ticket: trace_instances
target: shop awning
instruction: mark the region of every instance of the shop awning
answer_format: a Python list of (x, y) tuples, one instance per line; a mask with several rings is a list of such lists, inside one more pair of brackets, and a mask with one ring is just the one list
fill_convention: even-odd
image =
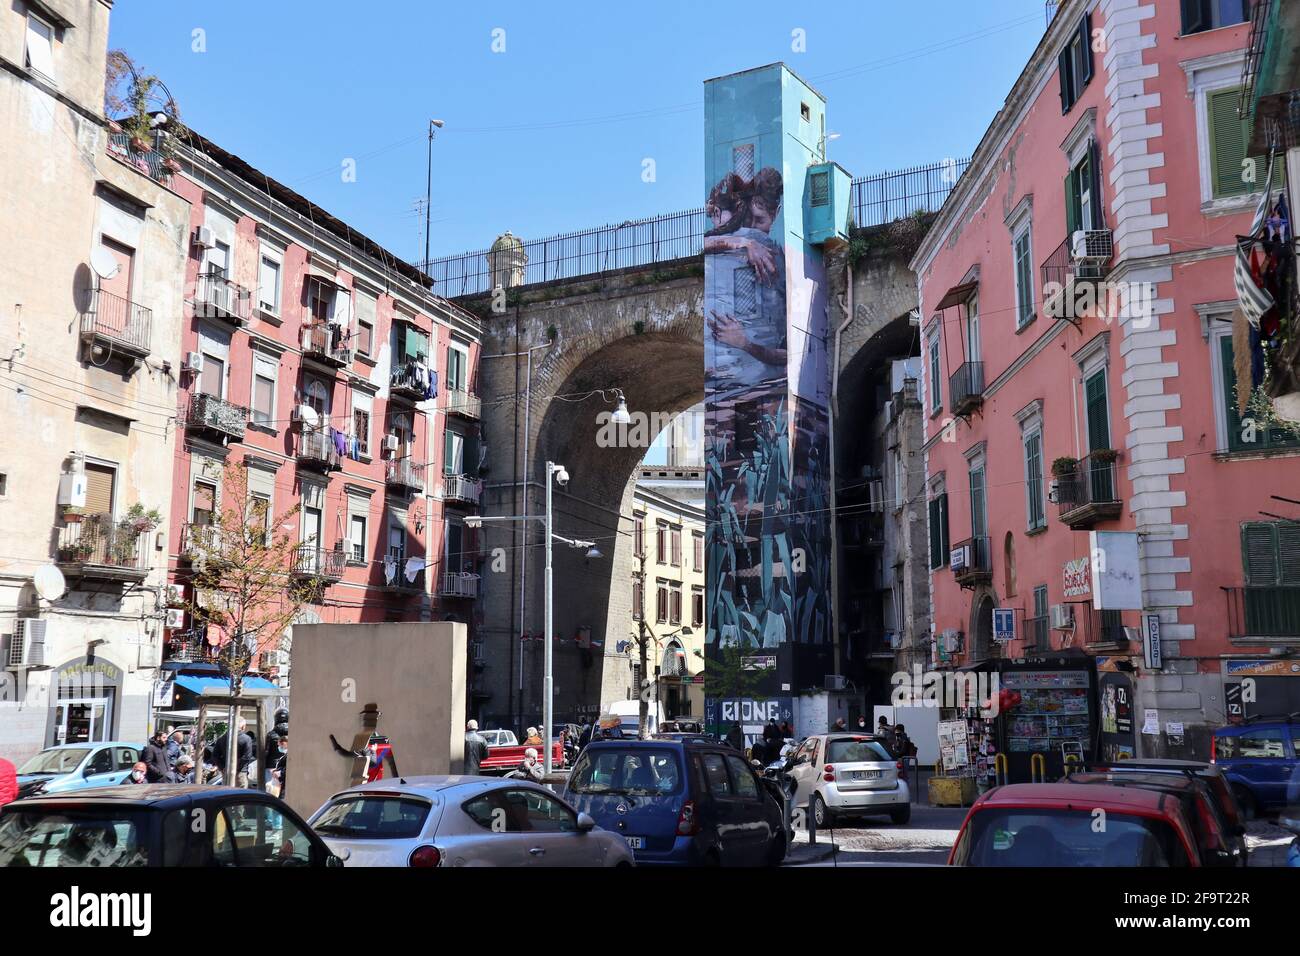
[[(186, 674), (178, 674), (174, 680), (177, 686), (197, 695), (202, 695), (205, 688), (211, 688), (216, 691), (228, 693), (230, 685), (227, 679), (219, 676), (215, 677)], [(250, 690), (279, 690), (278, 686), (263, 678), (252, 676), (248, 676), (243, 679), (243, 688)]]
[(949, 289), (935, 307), (939, 311), (961, 304), (966, 301), (979, 285), (978, 276), (972, 281), (965, 281)]

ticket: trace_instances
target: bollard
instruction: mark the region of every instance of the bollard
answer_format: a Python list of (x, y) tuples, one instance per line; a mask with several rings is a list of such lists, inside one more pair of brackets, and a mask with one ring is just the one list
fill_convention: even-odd
[(997, 753), (995, 756), (995, 781), (998, 786), (1006, 785), (1009, 781), (1008, 759), (1004, 753)]
[(1064, 777), (1067, 778), (1074, 772), (1080, 762), (1076, 754), (1067, 754), (1064, 759)]
[(810, 845), (816, 845), (816, 823), (815, 816), (812, 810), (812, 803), (811, 799), (806, 807), (804, 816), (806, 828), (808, 832)]
[(1035, 753), (1031, 755), (1031, 782), (1038, 783), (1046, 782), (1046, 763), (1045, 756), (1041, 753)]

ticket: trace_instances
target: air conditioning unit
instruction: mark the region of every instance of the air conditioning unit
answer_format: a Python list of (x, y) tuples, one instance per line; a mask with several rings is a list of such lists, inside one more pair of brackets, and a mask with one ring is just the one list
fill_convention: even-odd
[(1050, 621), (1052, 629), (1072, 629), (1074, 625), (1074, 610), (1071, 604), (1057, 604), (1050, 607)]
[(215, 239), (212, 229), (206, 226), (199, 226), (195, 228), (192, 238), (193, 245), (202, 249), (210, 249), (215, 248)]
[(45, 667), (45, 644), (47, 621), (40, 619), (16, 619), (14, 632), (10, 637), (6, 663), (9, 668), (30, 667)]
[(389, 434), (384, 436), (384, 440), (383, 447), (386, 452), (395, 453), (399, 450), (401, 444), (398, 435)]
[(300, 331), (300, 346), (303, 351), (310, 351), (312, 347), (312, 330), (307, 326), (303, 326)]
[(1075, 261), (1094, 262), (1106, 262), (1112, 257), (1113, 249), (1113, 240), (1111, 231), (1104, 229), (1076, 230), (1071, 237), (1071, 247), (1072, 257)]
[(1127, 641), (1131, 644), (1141, 644), (1141, 632), (1140, 628), (1126, 625), (1123, 629)]
[(870, 512), (880, 513), (884, 511), (884, 496), (883, 481), (873, 481), (869, 484)]
[(185, 362), (183, 368), (188, 371), (198, 373), (202, 371), (204, 363), (202, 352), (193, 351), (187, 352)]
[(829, 674), (824, 676), (825, 689), (831, 691), (838, 691), (846, 689), (847, 681), (845, 675)]
[(170, 608), (166, 610), (165, 623), (165, 627), (170, 630), (184, 630), (186, 617), (185, 610), (181, 608)]
[(58, 493), (58, 505), (68, 507), (84, 507), (86, 503), (86, 477), (83, 471), (82, 473), (67, 473), (60, 475)]

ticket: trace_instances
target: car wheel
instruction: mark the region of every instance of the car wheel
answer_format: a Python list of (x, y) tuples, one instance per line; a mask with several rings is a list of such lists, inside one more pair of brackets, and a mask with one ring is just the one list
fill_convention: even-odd
[(1248, 821), (1255, 819), (1257, 815), (1257, 803), (1251, 791), (1247, 788), (1241, 785), (1233, 785), (1233, 791), (1241, 810), (1243, 818)]
[(765, 862), (767, 866), (774, 867), (780, 866), (786, 856), (787, 850), (787, 843), (784, 835), (779, 835), (774, 840), (769, 850), (768, 856)]
[(891, 810), (889, 815), (892, 823), (896, 825), (906, 824), (910, 821), (911, 813), (911, 804), (909, 803)]
[(817, 829), (822, 829), (828, 827), (831, 822), (831, 818), (830, 813), (823, 800), (819, 794), (814, 794), (812, 798), (812, 811), (813, 819)]

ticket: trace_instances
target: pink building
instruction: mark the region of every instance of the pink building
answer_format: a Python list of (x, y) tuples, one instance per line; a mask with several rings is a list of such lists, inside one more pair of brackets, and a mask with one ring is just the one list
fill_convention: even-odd
[[(1248, 231), (1268, 162), (1246, 162), (1247, 129), (1237, 113), (1250, 5), (1242, 0), (1069, 0), (1062, 4), (914, 259), (922, 303), (934, 664), (942, 668), (1033, 656), (1059, 660), (1086, 655), (1098, 671), (1100, 753), (1209, 757), (1208, 730), (1245, 714), (1300, 710), (1300, 588), (1286, 585), (1286, 566), (1299, 561), (1294, 533), (1267, 513), (1289, 513), (1272, 496), (1300, 497), (1300, 441), (1285, 431), (1260, 427), (1236, 406), (1233, 334), (1235, 235)], [(1011, 609), (1015, 638), (994, 631), (994, 608)], [(1017, 746), (1045, 750), (1056, 741), (1038, 740)], [(1159, 633), (1159, 660), (1149, 659), (1154, 631)]]
[[(337, 623), (455, 619), (474, 624), (478, 582), (475, 547), (463, 520), (479, 503), (479, 400), (475, 394), (480, 332), (478, 319), (430, 292), (423, 274), (297, 194), (201, 137), (191, 135), (174, 188), (193, 205), (185, 240), (188, 245), (179, 417), (169, 552), (170, 580), (183, 589), (221, 500), (223, 461), (246, 462), (250, 496), (268, 501), (270, 513), (281, 516), (296, 505), (299, 545), (291, 574), (325, 582), (318, 601), (300, 619)], [(172, 669), (202, 671), (219, 635), (192, 615), (170, 614), (167, 653)], [(287, 655), (262, 653), (261, 670), (287, 684)]]

